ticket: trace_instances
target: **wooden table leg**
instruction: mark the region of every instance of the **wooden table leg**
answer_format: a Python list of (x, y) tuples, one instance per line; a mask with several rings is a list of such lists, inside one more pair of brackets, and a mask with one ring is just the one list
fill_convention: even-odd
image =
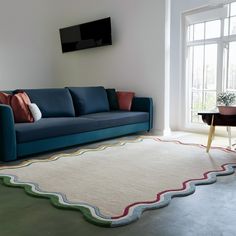
[(213, 125), (214, 121), (214, 115), (212, 115), (211, 125), (209, 131), (208, 138), (207, 147), (207, 151), (206, 149), (207, 153), (208, 153), (210, 149), (212, 141), (215, 131), (215, 126)]

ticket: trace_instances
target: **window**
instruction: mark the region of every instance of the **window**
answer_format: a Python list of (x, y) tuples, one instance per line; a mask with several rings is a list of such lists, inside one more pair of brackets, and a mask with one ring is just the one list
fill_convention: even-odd
[(191, 125), (202, 123), (201, 118), (196, 114), (200, 111), (205, 110), (211, 110), (216, 108), (216, 97), (218, 92), (227, 91), (236, 92), (236, 2), (233, 2), (222, 7), (200, 12), (186, 16), (186, 20), (187, 24), (186, 29), (186, 46), (185, 50), (186, 54), (186, 62), (185, 66), (186, 70), (186, 102), (186, 122), (188, 126)]

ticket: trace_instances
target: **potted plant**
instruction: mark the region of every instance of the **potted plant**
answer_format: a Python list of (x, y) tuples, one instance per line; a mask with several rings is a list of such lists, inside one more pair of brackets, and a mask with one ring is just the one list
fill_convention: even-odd
[(236, 98), (236, 94), (231, 92), (222, 92), (217, 95), (217, 101), (219, 112), (224, 115), (236, 115), (236, 106), (232, 106), (235, 102)]

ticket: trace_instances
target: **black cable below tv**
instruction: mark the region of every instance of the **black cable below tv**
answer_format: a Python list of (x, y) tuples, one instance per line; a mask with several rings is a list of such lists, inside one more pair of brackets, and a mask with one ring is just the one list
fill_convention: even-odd
[(90, 48), (103, 46), (112, 45), (111, 26), (111, 21), (110, 17), (102, 19), (101, 19), (94, 21), (77, 25), (64, 28), (60, 29), (60, 36), (61, 40), (62, 50), (63, 53)]

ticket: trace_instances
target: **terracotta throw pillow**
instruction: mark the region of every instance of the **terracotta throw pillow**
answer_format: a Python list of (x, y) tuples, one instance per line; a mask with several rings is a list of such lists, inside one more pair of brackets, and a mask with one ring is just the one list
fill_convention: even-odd
[(6, 93), (0, 92), (0, 103), (2, 104), (9, 105), (10, 107), (11, 102), (12, 94), (8, 94)]
[(119, 108), (121, 110), (123, 110), (130, 111), (131, 109), (133, 97), (134, 97), (135, 93), (131, 92), (127, 92), (119, 91), (117, 93)]
[(10, 105), (10, 103), (12, 95), (10, 94), (5, 93), (1, 92), (0, 93), (0, 103), (3, 104)]
[(28, 105), (31, 103), (29, 98), (27, 94), (24, 92), (19, 92), (19, 93), (12, 95), (13, 94), (0, 93), (0, 103), (5, 104), (11, 106), (11, 107), (13, 111), (15, 123), (19, 123), (32, 122), (34, 121), (33, 117), (29, 109)]

